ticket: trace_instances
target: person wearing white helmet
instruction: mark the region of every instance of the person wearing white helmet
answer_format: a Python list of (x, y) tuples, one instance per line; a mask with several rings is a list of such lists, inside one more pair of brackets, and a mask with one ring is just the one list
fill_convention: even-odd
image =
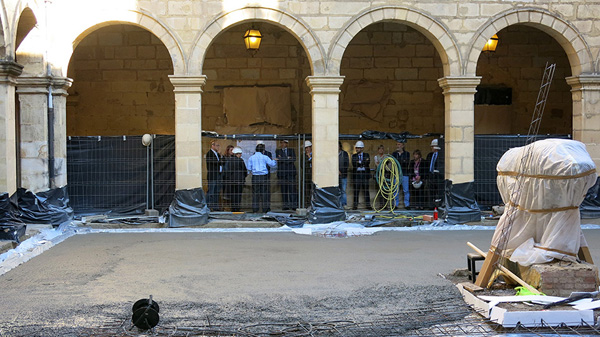
[(427, 165), (427, 174), (428, 190), (429, 194), (428, 199), (428, 206), (432, 208), (435, 207), (439, 207), (441, 202), (441, 193), (442, 189), (441, 187), (442, 183), (441, 166), (439, 155), (440, 148), (438, 139), (433, 139), (430, 145), (431, 147), (431, 152), (427, 155), (426, 159)]
[(243, 159), (241, 158), (242, 154), (242, 149), (239, 147), (234, 147), (232, 151), (233, 156), (228, 159), (225, 165), (224, 172), (224, 177), (230, 184), (230, 189), (229, 194), (232, 212), (239, 212), (241, 209), (241, 199), (243, 188), (247, 174), (248, 176), (247, 168)]
[(305, 156), (303, 164), (304, 165), (305, 179), (305, 201), (309, 203), (311, 199), (312, 195), (312, 144), (310, 140), (306, 140), (304, 144)]
[(369, 184), (370, 172), (370, 158), (368, 153), (364, 153), (364, 143), (361, 141), (357, 141), (355, 145), (356, 153), (352, 155), (351, 161), (352, 163), (353, 178), (354, 198), (353, 209), (355, 210), (358, 208), (360, 192), (363, 191), (365, 204), (368, 209), (370, 206)]

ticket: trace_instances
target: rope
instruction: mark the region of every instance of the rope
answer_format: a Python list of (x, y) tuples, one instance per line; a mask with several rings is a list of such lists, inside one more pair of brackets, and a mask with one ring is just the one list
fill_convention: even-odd
[[(377, 213), (389, 208), (389, 210), (393, 212), (396, 207), (396, 198), (399, 194), (402, 178), (402, 171), (399, 162), (392, 156), (387, 155), (383, 158), (378, 165), (375, 172), (375, 177), (378, 187), (378, 191), (373, 201), (372, 207)], [(383, 207), (379, 208), (377, 206), (379, 197), (385, 200)]]

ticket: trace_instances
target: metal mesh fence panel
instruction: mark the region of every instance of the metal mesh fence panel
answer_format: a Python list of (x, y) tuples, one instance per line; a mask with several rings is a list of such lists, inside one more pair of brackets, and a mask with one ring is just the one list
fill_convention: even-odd
[[(174, 136), (156, 136), (149, 150), (142, 145), (141, 136), (122, 136), (118, 137), (69, 137), (67, 144), (67, 157), (68, 189), (71, 205), (77, 214), (93, 213), (136, 214), (143, 213), (144, 209), (152, 207), (153, 197), (155, 207), (159, 209), (165, 209), (172, 199), (175, 183), (174, 154)], [(147, 173), (154, 169), (153, 176)]]
[[(527, 135), (475, 135), (475, 160), (474, 158), (475, 197), (481, 209), (488, 209), (492, 206), (501, 204), (502, 200), (498, 190), (496, 180), (497, 176), (496, 165), (504, 153), (511, 148), (527, 145)], [(538, 135), (533, 138), (540, 140), (550, 138), (555, 138), (570, 139), (571, 135)]]

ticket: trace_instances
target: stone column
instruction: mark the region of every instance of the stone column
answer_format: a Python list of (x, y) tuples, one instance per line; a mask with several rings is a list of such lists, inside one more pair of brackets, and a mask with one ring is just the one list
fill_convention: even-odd
[(567, 77), (567, 83), (572, 87), (573, 115), (573, 139), (583, 142), (586, 146), (587, 150), (594, 162), (597, 168), (600, 167), (600, 75), (592, 75), (584, 74), (579, 76)]
[(312, 142), (313, 146), (312, 173), (312, 179), (318, 188), (330, 187), (339, 185), (339, 171), (338, 152), (339, 130), (339, 101), (340, 87), (344, 81), (344, 76), (309, 76), (306, 80), (312, 96)]
[(66, 108), (68, 95), (67, 90), (72, 85), (72, 79), (59, 77), (54, 77), (52, 80), (52, 90), (54, 122), (54, 135), (53, 139), (54, 147), (54, 176), (51, 182), (51, 188), (60, 188), (67, 185), (67, 149), (66, 144), (67, 135)]
[(445, 77), (438, 80), (439, 84), (443, 90), (445, 98), (445, 178), (456, 184), (470, 182), (474, 181), (474, 96), (477, 86), (480, 82), (481, 77), (473, 76), (466, 76), (464, 77)]
[(181, 76), (171, 75), (170, 80), (174, 87), (175, 99), (175, 124), (176, 190), (187, 189), (202, 187), (202, 157), (201, 134), (202, 130), (201, 123), (201, 102), (202, 88), (206, 82), (206, 76), (202, 75), (198, 76)]
[(49, 86), (51, 83), (50, 78), (44, 77), (19, 77), (17, 83), (17, 92), (19, 101), (20, 113), (20, 151), (21, 187), (29, 190), (35, 193), (50, 189), (49, 172), (48, 131), (48, 100)]
[(16, 144), (15, 93), (16, 79), (22, 72), (23, 66), (11, 61), (2, 61), (0, 64), (0, 193), (7, 193), (10, 195), (16, 191), (17, 185), (17, 161)]

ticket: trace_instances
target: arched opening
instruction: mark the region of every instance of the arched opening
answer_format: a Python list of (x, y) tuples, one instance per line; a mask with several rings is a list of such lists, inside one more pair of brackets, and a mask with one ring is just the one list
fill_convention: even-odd
[(18, 49), (21, 43), (29, 33), (33, 29), (37, 23), (37, 20), (33, 12), (30, 8), (25, 8), (21, 14), (17, 28), (15, 44), (15, 49)]
[[(429, 133), (444, 134), (444, 97), (437, 80), (444, 76), (443, 66), (440, 56), (433, 43), (423, 34), (406, 24), (395, 22), (381, 22), (372, 24), (361, 30), (349, 43), (342, 58), (340, 74), (345, 77), (340, 100), (340, 134), (359, 134), (367, 130), (399, 133), (407, 132), (413, 135), (421, 135)], [(379, 147), (383, 145), (383, 154), (392, 154), (398, 146), (394, 140), (369, 140), (364, 142), (364, 152), (369, 153), (372, 158), (381, 156), (378, 152)], [(424, 160), (429, 151), (432, 138), (409, 138), (404, 148), (411, 153), (416, 150), (420, 150)], [(354, 142), (344, 142), (344, 149), (351, 154), (354, 152)], [(371, 201), (377, 192), (376, 183), (369, 182)], [(423, 200), (421, 206), (430, 207), (429, 200)], [(352, 196), (353, 186), (349, 185), (348, 196)], [(376, 164), (372, 161), (371, 168), (375, 168)], [(353, 205), (349, 197), (348, 204)]]
[[(172, 200), (175, 186), (175, 102), (173, 88), (168, 76), (173, 74), (173, 63), (169, 52), (161, 40), (145, 29), (129, 24), (104, 25), (81, 38), (70, 60), (67, 75), (74, 81), (68, 92), (66, 111), (69, 194), (72, 206), (77, 213), (102, 212), (136, 214), (143, 213), (145, 209), (165, 210)], [(152, 142), (144, 146), (141, 139), (144, 134), (154, 135)]]
[(565, 79), (571, 75), (572, 68), (564, 49), (553, 37), (537, 28), (524, 24), (516, 24), (505, 28), (497, 32), (498, 44), (495, 52), (482, 52), (478, 60), (476, 74), (482, 78), (475, 97), (474, 115), (475, 119), (475, 189), (479, 206), (485, 208), (500, 204), (502, 200), (497, 188), (497, 178), (496, 165), (503, 154), (510, 148), (525, 145), (530, 128), (546, 64), (556, 64), (556, 68), (537, 135), (539, 139), (550, 137), (568, 138), (572, 133), (572, 117), (573, 106), (571, 89)]
[[(312, 128), (311, 109), (311, 96), (305, 80), (311, 73), (310, 62), (300, 41), (282, 27), (264, 22), (246, 22), (231, 27), (219, 33), (206, 50), (202, 73), (208, 77), (202, 93), (202, 129), (208, 131), (214, 131), (221, 135), (226, 135), (226, 139), (218, 140), (221, 154), (227, 155), (226, 150), (228, 146), (240, 146), (243, 151), (242, 157), (247, 160), (254, 153), (257, 142), (262, 141), (273, 159), (281, 145), (276, 137), (283, 135), (309, 134)], [(277, 209), (302, 207), (302, 197), (298, 198), (298, 186), (302, 185), (304, 152), (302, 136), (292, 136), (287, 143), (288, 148), (293, 150), (295, 157), (285, 171), (293, 181), (294, 189), (282, 192), (281, 186), (276, 179), (281, 177), (283, 170), (269, 173), (269, 192), (270, 204), (267, 208)], [(260, 49), (254, 56), (247, 51), (243, 39), (244, 34), (252, 25), (260, 30), (262, 37)], [(242, 192), (241, 210), (253, 210), (250, 177)], [(224, 191), (219, 205), (208, 205), (212, 209), (230, 208), (226, 192), (231, 182), (223, 181)], [(203, 137), (202, 147), (205, 153), (210, 152), (212, 138)], [(212, 186), (208, 178), (208, 166), (204, 173), (203, 186)], [(250, 140), (238, 137), (241, 135), (263, 135)], [(291, 205), (283, 201), (286, 193), (291, 195)]]
[(108, 136), (154, 134), (174, 135), (174, 100), (173, 87), (168, 77), (174, 71), (169, 52), (162, 42), (153, 34), (141, 28), (131, 25), (119, 24), (100, 28), (84, 38), (75, 49), (69, 64), (68, 77), (73, 79), (73, 84), (68, 91), (67, 116), (67, 135), (72, 136)]
[(571, 68), (566, 53), (556, 40), (541, 30), (521, 24), (505, 27), (497, 33), (499, 41), (496, 52), (482, 52), (477, 62), (477, 75), (482, 77), (475, 100), (475, 134), (527, 134), (536, 102), (544, 70), (546, 63), (556, 63), (556, 69), (549, 93), (543, 118), (539, 130), (541, 134), (570, 134), (572, 129), (572, 94), (565, 78), (571, 76)]

